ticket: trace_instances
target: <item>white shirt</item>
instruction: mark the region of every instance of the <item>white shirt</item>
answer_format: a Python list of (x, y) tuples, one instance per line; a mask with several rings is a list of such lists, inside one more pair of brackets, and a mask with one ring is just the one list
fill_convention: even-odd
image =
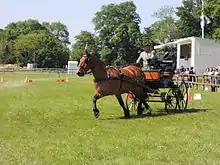
[(143, 60), (143, 64), (144, 66), (148, 64), (148, 61), (146, 60), (153, 58), (154, 56), (154, 51), (150, 52), (147, 52), (143, 51), (138, 58), (136, 62), (137, 63), (139, 63), (141, 59)]

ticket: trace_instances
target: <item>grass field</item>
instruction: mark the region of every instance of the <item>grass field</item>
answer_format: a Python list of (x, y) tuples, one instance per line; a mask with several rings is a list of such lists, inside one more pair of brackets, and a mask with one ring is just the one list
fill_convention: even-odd
[[(153, 116), (141, 118), (134, 118), (127, 120), (122, 119), (123, 113), (115, 97), (110, 96), (102, 99), (97, 102), (98, 107), (101, 113), (99, 119), (95, 119), (92, 112), (92, 98), (95, 92), (92, 83), (92, 78), (89, 76), (81, 78), (74, 77), (69, 79), (71, 81), (64, 83), (58, 83), (53, 79), (41, 79), (44, 78), (56, 78), (58, 74), (28, 74), (28, 77), (33, 79), (33, 83), (29, 84), (23, 83), (26, 75), (17, 73), (8, 73), (3, 76), (9, 81), (0, 85), (0, 165), (68, 165), (72, 164), (77, 165), (82, 165), (86, 164), (91, 165), (160, 165), (165, 164), (174, 165), (219, 165), (220, 163), (220, 99), (220, 93), (202, 92), (202, 101), (193, 100), (189, 102), (189, 108), (188, 112), (169, 115), (164, 115), (160, 110), (164, 107), (161, 103), (151, 104), (153, 111)], [(135, 115), (134, 111), (131, 115)], [(199, 91), (192, 91), (194, 93)]]

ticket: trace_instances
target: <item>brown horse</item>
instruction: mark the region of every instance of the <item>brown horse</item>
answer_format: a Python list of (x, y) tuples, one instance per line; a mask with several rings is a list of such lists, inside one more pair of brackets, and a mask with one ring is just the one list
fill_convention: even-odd
[(142, 114), (143, 110), (141, 107), (142, 103), (143, 103), (146, 109), (149, 109), (149, 106), (144, 100), (145, 97), (143, 87), (137, 86), (137, 84), (135, 83), (131, 83), (129, 82), (134, 82), (134, 80), (138, 81), (139, 83), (144, 82), (145, 78), (144, 72), (139, 67), (132, 65), (124, 67), (118, 69), (114, 67), (106, 67), (105, 63), (94, 56), (89, 54), (88, 54), (87, 50), (83, 50), (81, 58), (77, 69), (77, 73), (75, 73), (79, 76), (84, 76), (87, 71), (90, 69), (94, 77), (94, 84), (96, 91), (96, 93), (93, 98), (93, 109), (94, 115), (97, 119), (99, 116), (99, 111), (96, 105), (96, 101), (104, 96), (115, 95), (121, 107), (123, 108), (124, 112), (124, 116), (126, 119), (130, 118), (130, 114), (128, 109), (125, 108), (124, 102), (121, 96), (121, 94), (125, 93), (129, 93), (131, 92), (136, 95), (135, 96), (139, 98), (140, 102), (138, 106), (138, 115)]

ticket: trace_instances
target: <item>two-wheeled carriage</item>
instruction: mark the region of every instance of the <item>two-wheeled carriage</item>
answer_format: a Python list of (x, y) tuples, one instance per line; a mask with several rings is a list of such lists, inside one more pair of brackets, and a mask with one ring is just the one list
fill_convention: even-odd
[[(174, 75), (173, 69), (165, 69), (168, 68), (173, 65), (173, 61), (167, 61), (169, 60), (165, 61), (157, 61), (158, 66), (157, 64), (156, 66), (154, 62), (154, 69), (141, 69), (144, 71), (145, 77), (145, 85), (152, 90), (151, 91), (150, 93), (147, 89), (146, 92), (146, 97), (145, 99), (146, 103), (155, 102), (163, 102), (164, 104), (165, 110), (167, 113), (177, 111), (183, 111), (187, 108), (188, 102), (188, 84), (183, 80), (179, 82), (175, 82), (173, 79)], [(131, 111), (133, 111), (137, 110), (139, 100), (134, 94), (130, 93), (129, 92), (126, 96), (125, 100), (127, 109)]]

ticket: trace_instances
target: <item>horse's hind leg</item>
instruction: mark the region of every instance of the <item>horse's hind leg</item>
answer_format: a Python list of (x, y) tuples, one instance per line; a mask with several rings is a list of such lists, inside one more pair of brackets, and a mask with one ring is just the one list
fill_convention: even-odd
[(137, 109), (137, 113), (138, 115), (142, 115), (144, 110), (142, 106), (143, 103), (144, 105), (144, 106), (148, 114), (149, 113), (150, 115), (151, 111), (149, 104), (146, 102), (146, 100), (144, 96), (140, 97), (139, 96), (139, 101), (140, 99)]
[(121, 107), (123, 108), (124, 112), (124, 116), (126, 119), (130, 118), (130, 114), (128, 109), (126, 109), (124, 102), (121, 96), (122, 95), (116, 95), (116, 97)]
[(144, 110), (142, 106), (142, 101), (139, 101), (138, 104), (137, 109), (137, 113), (138, 115), (142, 115)]
[(149, 104), (144, 101), (143, 102), (143, 103), (148, 114), (151, 114), (151, 108), (150, 108)]
[(100, 95), (96, 93), (93, 98), (93, 109), (94, 115), (97, 119), (99, 117), (99, 113), (100, 113), (98, 109), (96, 104), (97, 100), (101, 98), (101, 96)]

